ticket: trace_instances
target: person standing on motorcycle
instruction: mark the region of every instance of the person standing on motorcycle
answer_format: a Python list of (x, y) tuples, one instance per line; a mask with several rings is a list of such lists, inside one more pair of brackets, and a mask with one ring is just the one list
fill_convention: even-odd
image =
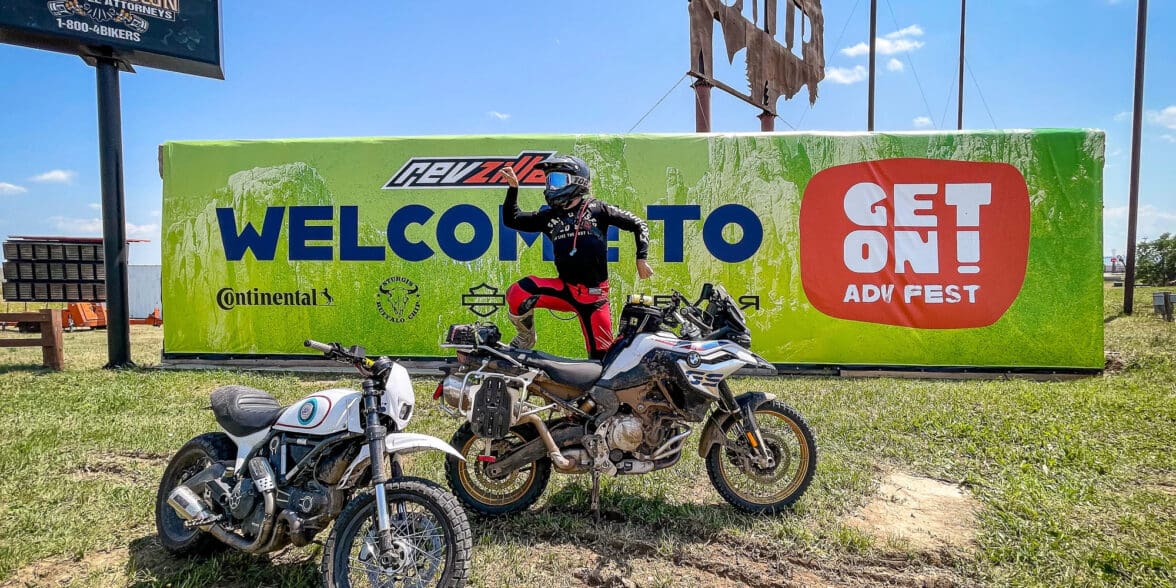
[(609, 227), (614, 226), (633, 233), (637, 242), (636, 265), (639, 278), (646, 279), (654, 274), (647, 261), (649, 235), (646, 223), (634, 214), (596, 199), (589, 194), (591, 173), (587, 163), (576, 157), (555, 154), (535, 166), (547, 174), (544, 195), (549, 207), (535, 212), (521, 212), (517, 203), (519, 182), (512, 167), (506, 166), (499, 172), (508, 184), (503, 213), (505, 226), (523, 232), (541, 232), (551, 240), (554, 250), (557, 278), (526, 277), (511, 285), (506, 295), (510, 319), (517, 332), (511, 346), (529, 349), (535, 346), (534, 309), (542, 308), (575, 313), (580, 321), (589, 358), (602, 359), (613, 342), (611, 313), (608, 298), (609, 290), (607, 260)]

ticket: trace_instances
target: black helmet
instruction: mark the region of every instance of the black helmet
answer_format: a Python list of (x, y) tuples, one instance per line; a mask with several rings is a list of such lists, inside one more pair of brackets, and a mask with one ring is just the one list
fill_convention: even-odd
[(537, 164), (536, 168), (545, 172), (546, 176), (546, 182), (544, 194), (549, 205), (558, 208), (562, 208), (575, 198), (588, 193), (590, 186), (591, 173), (589, 167), (581, 158), (556, 154)]

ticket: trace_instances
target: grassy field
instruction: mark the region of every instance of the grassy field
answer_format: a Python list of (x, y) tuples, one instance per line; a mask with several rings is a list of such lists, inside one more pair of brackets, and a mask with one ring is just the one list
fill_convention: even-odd
[[(1176, 406), (1176, 327), (1150, 314), (1150, 289), (1137, 292), (1136, 316), (1119, 316), (1122, 289), (1111, 289), (1105, 298), (1108, 371), (1102, 376), (1055, 382), (1021, 380), (957, 381), (802, 378), (737, 381), (735, 389), (766, 389), (802, 411), (817, 433), (821, 459), (815, 483), (790, 515), (756, 518), (739, 514), (716, 495), (693, 448), (676, 468), (646, 476), (605, 480), (602, 502), (613, 516), (596, 526), (588, 513), (586, 477), (556, 476), (536, 509), (505, 521), (475, 519), (474, 586), (599, 586), (744, 585), (777, 586), (901, 585), (912, 586), (1171, 586), (1176, 584)], [(291, 548), (267, 557), (230, 554), (206, 560), (174, 560), (155, 544), (152, 512), (155, 487), (169, 454), (193, 436), (216, 427), (206, 397), (218, 385), (237, 382), (267, 390), (286, 403), (338, 380), (287, 375), (221, 372), (105, 371), (105, 332), (66, 333), (67, 370), (56, 374), (39, 369), (39, 349), (0, 349), (0, 585), (315, 586), (320, 547)], [(927, 548), (893, 530), (854, 524), (857, 515), (877, 498), (881, 483), (895, 472), (947, 482), (976, 499), (976, 511), (960, 517), (972, 531), (963, 544)], [(420, 405), (413, 429), (448, 439), (457, 424), (432, 407), (428, 395), (436, 381), (417, 381)], [(160, 330), (135, 326), (133, 357), (141, 367), (159, 363)], [(411, 463), (410, 473), (442, 481), (440, 458), (426, 456)]]

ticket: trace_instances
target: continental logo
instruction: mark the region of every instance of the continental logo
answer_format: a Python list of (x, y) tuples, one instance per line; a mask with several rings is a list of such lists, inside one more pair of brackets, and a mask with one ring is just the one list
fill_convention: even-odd
[(216, 295), (216, 305), (223, 310), (228, 311), (238, 307), (267, 306), (333, 306), (335, 300), (326, 288), (319, 289), (284, 291), (261, 291), (258, 287), (247, 290), (236, 290), (228, 286), (219, 290)]
[(388, 180), (382, 189), (438, 189), (503, 187), (507, 185), (498, 175), (498, 171), (508, 165), (513, 167), (522, 187), (544, 187), (546, 174), (534, 166), (552, 155), (555, 151), (524, 151), (514, 156), (412, 157)]

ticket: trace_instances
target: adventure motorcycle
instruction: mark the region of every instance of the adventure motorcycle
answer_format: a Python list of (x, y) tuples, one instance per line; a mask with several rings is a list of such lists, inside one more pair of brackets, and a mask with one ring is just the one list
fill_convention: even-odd
[(454, 496), (432, 481), (402, 476), (400, 456), (416, 451), (441, 450), (460, 462), (462, 457), (443, 441), (427, 435), (402, 432), (412, 418), (415, 398), (407, 370), (385, 357), (369, 360), (363, 348), (307, 341), (305, 345), (324, 353), (329, 358), (355, 366), (364, 377), (361, 391), (334, 388), (312, 394), (285, 408), (266, 392), (242, 386), (224, 386), (211, 392), (211, 408), (224, 432), (202, 434), (188, 442), (173, 456), (164, 473), (156, 499), (156, 523), (160, 543), (172, 553), (186, 555), (211, 552), (227, 546), (250, 553), (269, 553), (290, 543), (303, 547), (335, 520), (323, 553), (322, 571), (328, 586), (463, 586), (470, 567), (472, 536), (466, 514)]
[(700, 299), (692, 305), (675, 291), (666, 305), (657, 306), (650, 296), (631, 296), (622, 310), (619, 335), (603, 361), (575, 360), (499, 344), (500, 334), (493, 324), (453, 325), (443, 346), (457, 349), (456, 368), (443, 379), (434, 395), (446, 412), (466, 420), (450, 441), (463, 458), (447, 457), (446, 472), (450, 488), (467, 507), (488, 516), (520, 512), (535, 502), (544, 490), (553, 467), (563, 473), (591, 473), (592, 481), (591, 508), (599, 516), (599, 474), (642, 474), (670, 467), (679, 461), (693, 424), (706, 418), (698, 448), (713, 486), (730, 504), (752, 513), (775, 513), (791, 505), (805, 492), (815, 472), (818, 451), (810, 427), (796, 410), (761, 391), (734, 396), (725, 378), (746, 366), (775, 370), (770, 363), (750, 351), (750, 334), (745, 317), (731, 296), (720, 286), (705, 285)]

